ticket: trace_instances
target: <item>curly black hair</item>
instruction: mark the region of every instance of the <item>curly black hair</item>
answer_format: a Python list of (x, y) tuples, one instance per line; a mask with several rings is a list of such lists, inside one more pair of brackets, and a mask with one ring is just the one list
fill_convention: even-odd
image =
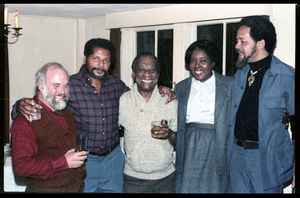
[(86, 43), (84, 49), (84, 55), (86, 56), (86, 60), (92, 54), (95, 47), (98, 47), (109, 50), (110, 52), (110, 58), (111, 66), (114, 63), (116, 55), (116, 48), (114, 44), (110, 41), (106, 39), (98, 38), (95, 38), (91, 39), (87, 42)]

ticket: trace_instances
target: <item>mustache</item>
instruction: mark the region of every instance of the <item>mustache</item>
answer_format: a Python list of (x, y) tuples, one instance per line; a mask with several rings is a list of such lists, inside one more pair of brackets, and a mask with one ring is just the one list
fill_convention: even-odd
[(101, 71), (105, 73), (108, 72), (106, 70), (100, 67), (101, 68), (92, 68), (91, 71), (92, 72), (95, 70)]
[(246, 54), (242, 51), (237, 49), (236, 50), (237, 53), (241, 53)]
[(65, 98), (69, 95), (65, 94), (57, 94), (53, 95), (56, 97), (56, 96)]

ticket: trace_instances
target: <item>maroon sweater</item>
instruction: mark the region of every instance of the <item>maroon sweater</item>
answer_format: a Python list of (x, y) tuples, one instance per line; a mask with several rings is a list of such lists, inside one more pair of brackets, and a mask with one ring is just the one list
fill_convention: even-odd
[[(63, 155), (70, 149), (74, 148), (74, 141), (77, 134), (77, 130), (75, 120), (70, 110), (67, 108), (63, 110), (63, 115), (66, 121), (67, 125), (68, 131), (65, 131), (61, 124), (44, 108), (41, 111), (41, 115), (42, 119), (38, 120), (39, 121), (28, 122), (35, 132), (37, 136), (38, 148), (38, 152), (36, 158), (44, 159), (47, 158), (55, 158)], [(36, 191), (43, 192), (77, 192), (83, 190), (84, 184), (84, 179), (86, 175), (85, 165), (80, 166), (82, 167), (77, 168), (67, 169), (59, 172), (56, 177), (46, 179), (29, 177), (28, 180), (27, 186), (32, 189)], [(21, 114), (17, 115), (20, 116)]]

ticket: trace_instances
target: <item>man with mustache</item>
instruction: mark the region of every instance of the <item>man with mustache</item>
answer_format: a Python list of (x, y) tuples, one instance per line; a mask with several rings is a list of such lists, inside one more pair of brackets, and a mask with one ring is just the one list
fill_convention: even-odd
[(231, 182), (231, 189), (233, 193), (281, 193), (283, 189), (283, 184), (292, 179), (294, 154), (293, 147), (288, 131), (284, 129), (277, 118), (284, 116), (284, 110), (288, 111), (290, 115), (294, 115), (295, 93), (295, 76), (293, 68), (282, 62), (272, 54), (276, 46), (276, 35), (275, 28), (271, 22), (267, 18), (259, 16), (250, 16), (242, 19), (237, 34), (237, 43), (235, 47), (238, 54), (238, 59), (236, 63), (238, 70), (235, 76), (235, 85), (232, 98), (230, 124), (228, 142), (228, 165)]
[(30, 122), (20, 113), (15, 119), (11, 127), (12, 143), (12, 156), (15, 175), (28, 177), (26, 192), (82, 192), (84, 187), (84, 180), (86, 173), (84, 161), (87, 157), (87, 151), (74, 152), (74, 140), (77, 135), (77, 130), (75, 120), (70, 110), (66, 108), (69, 97), (69, 78), (67, 73), (60, 64), (52, 62), (45, 65), (38, 70), (35, 77), (36, 84), (39, 90), (38, 94), (34, 96), (35, 101), (39, 99), (43, 108), (41, 111), (41, 119)]

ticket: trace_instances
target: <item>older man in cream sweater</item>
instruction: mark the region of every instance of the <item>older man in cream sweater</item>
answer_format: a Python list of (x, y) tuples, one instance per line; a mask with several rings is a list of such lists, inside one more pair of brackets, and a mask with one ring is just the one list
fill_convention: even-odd
[[(125, 142), (125, 156), (124, 179), (123, 191), (126, 193), (174, 193), (175, 169), (173, 163), (174, 159), (173, 152), (173, 147), (176, 143), (177, 119), (177, 99), (165, 105), (166, 98), (160, 96), (157, 85), (160, 69), (159, 63), (157, 59), (153, 54), (147, 53), (143, 53), (135, 58), (132, 65), (133, 75), (136, 82), (133, 89), (123, 94), (120, 99), (119, 116), (119, 125), (123, 126), (125, 130), (124, 136)], [(168, 120), (168, 127), (161, 131), (157, 131), (153, 137), (151, 135), (151, 121)]]

